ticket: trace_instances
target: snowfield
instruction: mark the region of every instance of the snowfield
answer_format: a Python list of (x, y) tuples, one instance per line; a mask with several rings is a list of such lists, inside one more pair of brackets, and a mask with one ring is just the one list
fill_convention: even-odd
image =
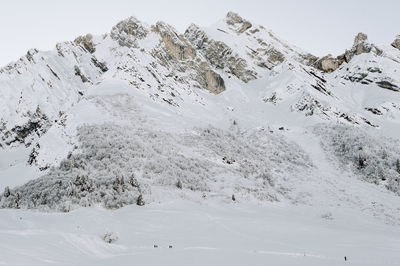
[[(18, 210), (0, 210), (1, 265), (189, 265), (357, 265), (364, 266), (389, 265), (398, 265), (400, 234), (398, 228), (383, 224), (371, 217), (366, 217), (353, 209), (336, 207), (327, 214), (327, 209), (314, 208), (281, 204), (232, 203), (222, 205), (207, 201), (194, 203), (181, 200), (152, 204), (145, 207), (129, 206), (113, 211), (97, 208), (83, 208), (67, 213), (47, 213)], [(119, 237), (115, 242), (107, 243), (102, 239), (107, 232), (112, 232)], [(349, 259), (344, 261), (344, 255)]]
[(59, 43), (53, 51), (43, 52), (33, 49), (19, 60), (0, 69), (0, 265), (295, 265), (400, 265), (400, 79), (400, 51), (396, 48), (371, 44), (363, 34), (357, 35), (353, 47), (337, 58), (317, 58), (280, 39), (273, 33), (230, 12), (227, 17), (210, 28), (192, 25), (181, 35), (163, 21), (149, 27), (132, 17), (118, 23), (108, 34), (79, 36), (74, 42)]

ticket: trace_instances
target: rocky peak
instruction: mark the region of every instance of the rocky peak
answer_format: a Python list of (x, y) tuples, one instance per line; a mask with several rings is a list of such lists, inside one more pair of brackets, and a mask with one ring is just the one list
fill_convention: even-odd
[(367, 53), (371, 52), (372, 49), (376, 47), (368, 42), (368, 38), (366, 34), (362, 33), (358, 33), (355, 37), (353, 46), (350, 50), (345, 52), (345, 58), (346, 62), (349, 62), (354, 55), (358, 55), (360, 54)]
[(395, 48), (396, 48), (400, 50), (400, 35), (397, 35), (395, 38), (395, 40), (390, 44)]
[(367, 41), (368, 40), (368, 36), (364, 33), (361, 32), (357, 34), (354, 39), (354, 45), (356, 45), (361, 42)]
[(364, 33), (360, 32), (355, 36), (353, 45), (351, 49), (345, 51), (345, 53), (334, 58), (330, 55), (322, 57), (314, 63), (314, 67), (325, 72), (332, 72), (336, 70), (342, 63), (346, 62), (346, 63), (350, 62), (353, 57), (360, 54), (373, 52), (377, 55), (381, 55), (382, 51), (374, 45), (368, 42), (368, 36)]
[(118, 41), (121, 46), (133, 47), (137, 47), (137, 41), (146, 37), (149, 31), (147, 26), (143, 25), (139, 20), (134, 17), (129, 17), (129, 18), (120, 22), (112, 28), (110, 36), (115, 40)]
[(225, 21), (230, 28), (237, 32), (239, 34), (243, 33), (244, 32), (248, 29), (252, 27), (252, 24), (248, 21), (239, 16), (237, 13), (232, 12), (228, 12), (228, 13), (226, 16)]

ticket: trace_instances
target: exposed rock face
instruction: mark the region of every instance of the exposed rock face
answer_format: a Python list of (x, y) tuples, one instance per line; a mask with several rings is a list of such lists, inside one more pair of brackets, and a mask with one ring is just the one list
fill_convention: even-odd
[[(180, 93), (187, 90), (188, 94), (194, 88), (201, 88), (209, 91), (212, 93), (219, 93), (226, 89), (222, 79), (214, 69), (201, 54), (196, 52), (196, 50), (188, 40), (171, 26), (163, 22), (158, 22), (150, 27), (144, 25), (134, 18), (131, 18), (119, 23), (113, 28), (110, 37), (121, 45), (130, 48), (122, 53), (131, 59), (117, 62), (117, 75), (128, 82), (133, 86), (139, 89), (149, 89), (151, 83), (157, 84), (151, 93), (151, 97), (162, 101), (174, 106), (179, 106)], [(144, 47), (139, 44), (141, 40), (149, 44)], [(119, 58), (120, 55), (118, 51), (115, 58)], [(107, 70), (111, 67), (107, 65)]]
[(400, 89), (397, 85), (390, 83), (392, 82), (386, 81), (385, 80), (383, 81), (376, 82), (376, 83), (379, 87), (394, 91), (399, 91)]
[(213, 93), (216, 94), (218, 94), (225, 90), (225, 86), (224, 81), (219, 74), (218, 74), (211, 70), (208, 70), (205, 75), (206, 82), (208, 90)]
[(238, 34), (240, 34), (244, 32), (248, 29), (252, 27), (252, 25), (249, 21), (245, 20), (236, 13), (232, 12), (229, 12), (226, 17), (226, 20), (227, 24), (231, 26)]
[(354, 45), (358, 44), (359, 43), (367, 40), (368, 38), (368, 36), (364, 33), (361, 32), (357, 34), (354, 39)]
[(32, 143), (33, 139), (42, 135), (45, 134), (51, 125), (51, 124), (47, 116), (37, 106), (35, 113), (29, 112), (24, 117), (28, 117), (28, 121), (24, 124), (20, 125), (17, 125), (9, 130), (6, 130), (5, 126), (0, 126), (0, 137), (1, 135), (0, 144), (1, 148), (3, 143), (8, 146), (14, 143), (19, 143), (23, 144), (28, 148)]
[(157, 22), (155, 26), (151, 29), (155, 32), (159, 33), (162, 39), (169, 51), (176, 60), (184, 60), (189, 58), (193, 58), (196, 56), (196, 52), (191, 45), (186, 41), (182, 35), (177, 34), (175, 29), (169, 25), (163, 22)]
[(396, 48), (400, 50), (400, 35), (397, 35), (395, 38), (395, 40), (390, 44), (395, 48)]
[(93, 42), (93, 36), (90, 34), (86, 34), (88, 35), (80, 36), (73, 41), (77, 44), (78, 44), (82, 45), (88, 52), (93, 53), (94, 53), (96, 49), (95, 50), (95, 45)]
[(328, 54), (330, 55), (323, 57), (320, 59), (315, 63), (315, 67), (325, 72), (332, 72), (336, 70), (339, 66), (341, 64), (338, 58), (333, 58), (332, 55)]
[(244, 82), (247, 82), (256, 78), (258, 74), (247, 68), (247, 64), (246, 60), (242, 58), (238, 55), (234, 53), (230, 47), (223, 42), (210, 39), (204, 31), (200, 29), (197, 25), (192, 24), (185, 32), (185, 37), (192, 43), (194, 47), (200, 51), (203, 55), (213, 66), (217, 68), (222, 69), (228, 68), (231, 73)]
[(305, 54), (301, 55), (302, 61), (305, 65), (310, 66), (314, 65), (319, 58), (318, 57), (308, 53), (309, 54)]
[(346, 50), (345, 55), (344, 53), (344, 58), (346, 62), (350, 62), (350, 61), (355, 55), (359, 55), (364, 53), (368, 53), (372, 52), (377, 55), (381, 55), (383, 53), (382, 52), (379, 48), (372, 44), (368, 42), (368, 38), (366, 34), (362, 33), (358, 33), (354, 40), (354, 42), (353, 46), (350, 50)]
[(152, 31), (161, 37), (160, 42), (152, 51), (152, 55), (160, 60), (161, 64), (174, 72), (181, 72), (183, 76), (185, 76), (184, 80), (191, 79), (197, 82), (200, 87), (206, 89), (212, 93), (217, 94), (225, 90), (225, 86), (222, 77), (211, 68), (210, 64), (206, 61), (204, 57), (196, 53), (196, 50), (189, 41), (187, 41), (183, 35), (179, 35), (173, 27), (163, 22), (157, 22), (155, 26), (152, 26)]
[(280, 63), (284, 61), (285, 60), (285, 56), (279, 51), (273, 48), (271, 48), (268, 52), (269, 54), (268, 61), (273, 63), (280, 62)]
[(83, 74), (79, 67), (75, 65), (74, 67), (75, 75), (80, 77), (83, 83), (85, 83), (89, 81), (87, 77)]
[(29, 61), (33, 63), (35, 63), (34, 56), (36, 54), (39, 52), (37, 49), (31, 49), (27, 52), (26, 57), (28, 60)]
[(146, 37), (149, 31), (141, 22), (134, 17), (131, 17), (127, 19), (120, 22), (115, 26), (112, 29), (110, 34), (113, 39), (118, 41), (121, 46), (133, 47), (137, 47), (137, 41)]
[(348, 62), (349, 62), (354, 55), (358, 55), (364, 53), (370, 53), (373, 47), (374, 46), (367, 42), (368, 38), (367, 35), (363, 33), (358, 33), (355, 38), (354, 41), (354, 43), (352, 48), (350, 51), (346, 51), (345, 55), (347, 63)]
[(96, 57), (93, 57), (91, 60), (93, 64), (97, 67), (103, 72), (107, 72), (108, 70), (108, 68), (105, 62), (102, 62), (98, 61)]

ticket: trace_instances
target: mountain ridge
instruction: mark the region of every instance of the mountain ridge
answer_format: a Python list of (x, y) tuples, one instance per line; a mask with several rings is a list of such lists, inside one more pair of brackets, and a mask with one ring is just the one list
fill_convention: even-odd
[[(382, 47), (369, 43), (365, 34), (357, 34), (352, 48), (336, 58), (330, 56), (318, 58), (284, 41), (262, 26), (256, 25), (230, 11), (225, 18), (210, 28), (191, 25), (181, 34), (165, 22), (148, 25), (130, 17), (116, 24), (109, 33), (96, 36), (89, 34), (77, 37), (74, 41), (57, 44), (55, 50), (44, 52), (32, 49), (18, 61), (0, 69), (0, 89), (3, 96), (0, 100), (0, 167), (1, 189), (6, 188), (0, 199), (1, 207), (22, 208), (46, 208), (68, 211), (77, 206), (102, 205), (109, 208), (116, 208), (135, 203), (139, 196), (150, 202), (167, 197), (186, 197), (197, 201), (209, 197), (225, 201), (234, 194), (238, 198), (261, 201), (283, 201), (311, 204), (314, 195), (318, 200), (324, 196), (307, 185), (332, 189), (329, 204), (335, 204), (340, 188), (331, 185), (333, 176), (340, 175), (365, 182), (363, 189), (370, 189), (370, 183), (377, 185), (374, 193), (388, 199), (383, 216), (391, 212), (390, 204), (400, 191), (396, 149), (387, 148), (398, 139), (400, 119), (400, 51), (393, 45)], [(322, 166), (337, 165), (321, 182), (317, 177), (325, 175)], [(309, 150), (309, 138), (321, 143)], [(366, 199), (359, 204), (373, 214)], [(395, 224), (400, 220), (396, 215), (388, 220)], [(324, 153), (320, 162), (315, 155)], [(341, 141), (337, 134), (347, 136)], [(354, 199), (351, 204), (359, 207)]]

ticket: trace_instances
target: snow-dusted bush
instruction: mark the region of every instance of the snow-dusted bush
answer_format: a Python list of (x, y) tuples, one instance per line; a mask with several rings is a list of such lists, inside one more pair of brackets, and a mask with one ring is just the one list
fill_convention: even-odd
[[(233, 133), (213, 128), (199, 129), (180, 134), (172, 134), (147, 128), (130, 127), (111, 124), (89, 125), (78, 128), (79, 148), (69, 155), (57, 168), (51, 169), (49, 173), (20, 187), (12, 189), (1, 196), (0, 206), (11, 208), (47, 208), (68, 211), (75, 206), (90, 206), (94, 204), (100, 204), (107, 208), (118, 208), (128, 204), (144, 205), (144, 199), (151, 199), (151, 187), (157, 186), (196, 191), (230, 196), (233, 191), (238, 194), (245, 194), (261, 200), (277, 200), (278, 196), (274, 188), (276, 180), (284, 176), (295, 175), (300, 169), (309, 168), (311, 164), (307, 156), (297, 145), (285, 141), (284, 137), (261, 130), (243, 133)], [(226, 158), (230, 158), (228, 164)]]
[(321, 218), (328, 220), (333, 220), (334, 218), (333, 219), (333, 214), (330, 212), (328, 212), (323, 214), (322, 213)]
[(107, 232), (103, 235), (102, 239), (107, 243), (112, 243), (116, 242), (119, 238), (117, 233), (113, 232)]
[(394, 192), (400, 195), (400, 143), (395, 140), (382, 137), (377, 138), (369, 134), (361, 128), (341, 125), (333, 126), (327, 126), (323, 125), (316, 128), (315, 132), (323, 136), (322, 144), (325, 150), (335, 156), (342, 166), (350, 166), (354, 172), (359, 174), (368, 182), (384, 186), (389, 190)]

